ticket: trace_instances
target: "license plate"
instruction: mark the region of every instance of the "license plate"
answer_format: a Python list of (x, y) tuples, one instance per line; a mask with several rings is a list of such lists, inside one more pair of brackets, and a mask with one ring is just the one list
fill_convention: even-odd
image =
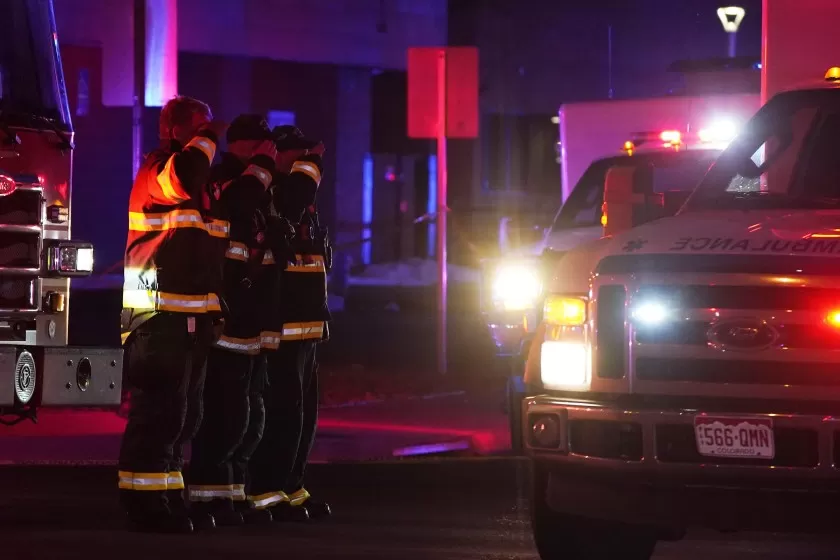
[(774, 436), (772, 420), (764, 418), (743, 418), (696, 416), (695, 421), (695, 433), (698, 452), (704, 456), (714, 457), (772, 459), (775, 454)]

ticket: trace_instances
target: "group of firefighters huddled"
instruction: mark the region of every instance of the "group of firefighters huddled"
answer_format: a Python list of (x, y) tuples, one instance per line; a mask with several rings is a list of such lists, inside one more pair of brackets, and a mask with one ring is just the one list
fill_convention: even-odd
[[(119, 457), (120, 499), (133, 529), (180, 534), (220, 526), (317, 519), (331, 515), (328, 504), (312, 499), (302, 483), (315, 432), (318, 401), (316, 344), (328, 338), (326, 276), (332, 254), (327, 237), (318, 222), (315, 202), (323, 170), (324, 144), (307, 140), (298, 128), (288, 125), (270, 129), (262, 115), (240, 115), (228, 125), (214, 118), (209, 105), (184, 95), (167, 102), (160, 116), (160, 148), (146, 156), (131, 188), (121, 326), (125, 355), (125, 378), (130, 391), (130, 409)], [(190, 441), (191, 456), (185, 489), (183, 449)], [(228, 146), (213, 165), (222, 138)]]

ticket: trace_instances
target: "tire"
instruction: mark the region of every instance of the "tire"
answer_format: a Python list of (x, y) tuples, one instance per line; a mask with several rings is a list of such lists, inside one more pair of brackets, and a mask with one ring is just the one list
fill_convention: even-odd
[(548, 485), (548, 475), (544, 468), (534, 463), (532, 471), (530, 506), (532, 530), (535, 543), (542, 560), (649, 560), (653, 554), (657, 540), (653, 531), (647, 531), (642, 527), (634, 527), (617, 523), (585, 518), (559, 513), (551, 509), (545, 498)]

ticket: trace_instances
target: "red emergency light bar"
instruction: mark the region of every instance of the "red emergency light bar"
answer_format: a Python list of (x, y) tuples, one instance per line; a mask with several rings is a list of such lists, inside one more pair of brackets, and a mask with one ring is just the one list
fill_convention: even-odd
[(657, 147), (668, 148), (678, 150), (683, 145), (682, 134), (679, 130), (665, 130), (661, 131), (651, 131), (634, 133), (632, 139), (625, 142), (622, 149), (630, 155), (638, 148), (644, 145), (657, 144)]
[(737, 135), (739, 127), (737, 123), (728, 119), (718, 119), (699, 129), (694, 133), (688, 134), (675, 129), (669, 129), (658, 131), (648, 131), (634, 133), (632, 139), (625, 142), (622, 150), (630, 155), (641, 146), (646, 145), (658, 148), (678, 150), (686, 148), (688, 144), (724, 149)]

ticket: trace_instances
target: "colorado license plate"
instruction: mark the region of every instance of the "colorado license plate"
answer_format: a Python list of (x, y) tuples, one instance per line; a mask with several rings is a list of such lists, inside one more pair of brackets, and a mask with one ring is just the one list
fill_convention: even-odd
[(743, 418), (696, 416), (695, 421), (695, 433), (698, 452), (702, 455), (712, 457), (741, 458), (772, 459), (775, 453), (774, 436), (772, 420), (763, 418)]

